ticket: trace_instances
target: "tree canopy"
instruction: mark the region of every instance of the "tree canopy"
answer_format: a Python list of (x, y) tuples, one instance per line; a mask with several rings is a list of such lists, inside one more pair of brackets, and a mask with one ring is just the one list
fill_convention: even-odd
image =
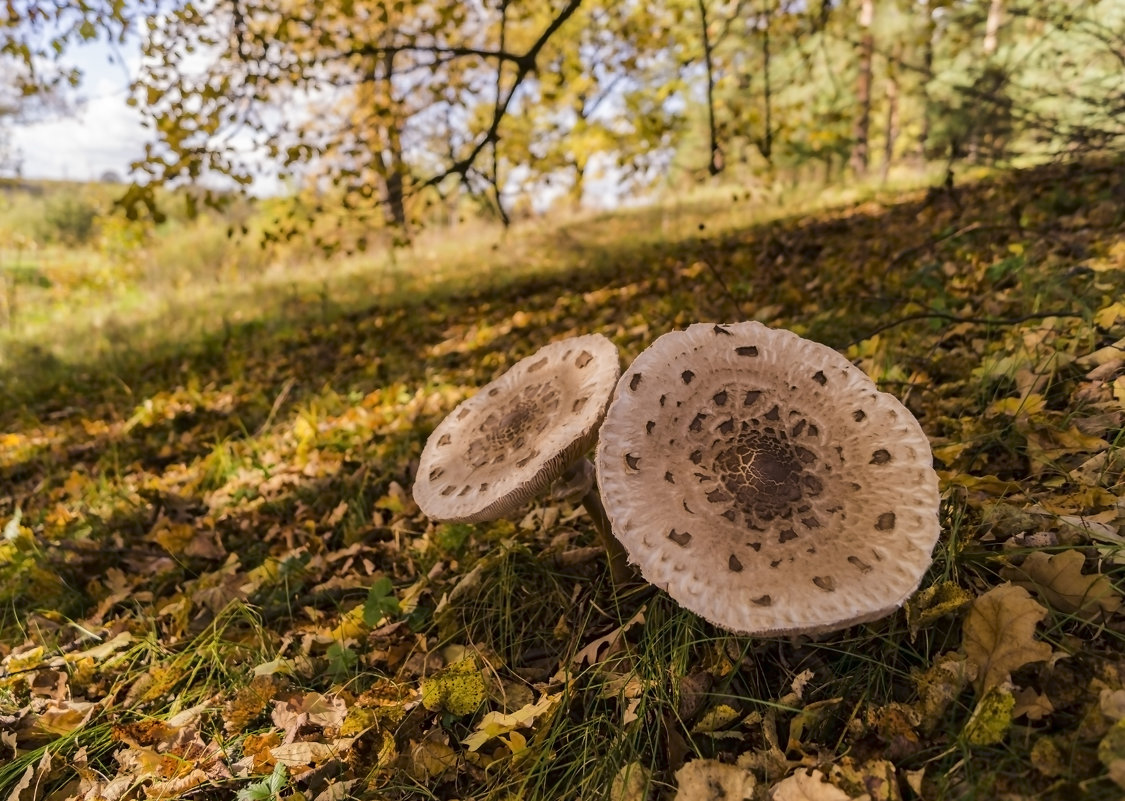
[(348, 215), (407, 227), (421, 203), (441, 202), (455, 194), (480, 198), (504, 220), (549, 186), (577, 203), (591, 195), (590, 176), (603, 173), (614, 186), (641, 187), (657, 178), (818, 167), (831, 177), (930, 158), (996, 161), (1116, 147), (1125, 133), (1125, 11), (1111, 0), (819, 0), (663, 0), (653, 3), (594, 0), (498, 0), (438, 4), (416, 0), (331, 0), (313, 5), (287, 0), (51, 0), (11, 0), (0, 13), (0, 52), (24, 66), (14, 86), (24, 99), (80, 79), (66, 64), (67, 49), (79, 41), (139, 41), (144, 56), (129, 100), (144, 112), (152, 137), (124, 200), (127, 208), (156, 210), (155, 187), (185, 183), (247, 188), (264, 173), (309, 191), (274, 235), (293, 233), (321, 209), (315, 198), (332, 193)]

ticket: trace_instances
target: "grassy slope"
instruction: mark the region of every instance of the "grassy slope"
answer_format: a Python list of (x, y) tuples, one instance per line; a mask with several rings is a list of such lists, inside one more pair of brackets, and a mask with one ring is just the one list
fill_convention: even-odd
[[(1113, 310), (1125, 282), (1125, 189), (1117, 164), (1029, 171), (931, 199), (916, 195), (752, 226), (659, 224), (647, 213), (529, 233), (462, 265), (467, 274), (397, 279), (402, 293), (383, 303), (314, 301), (287, 318), (229, 322), (185, 349), (169, 342), (110, 357), (60, 355), (47, 365), (40, 350), (10, 357), (6, 403), (0, 403), (0, 521), (21, 509), (23, 526), (0, 549), (0, 725), (15, 733), (19, 756), (0, 769), (2, 791), (51, 750), (57, 758), (40, 772), (49, 787), (78, 781), (70, 765), (90, 765), (82, 792), (107, 794), (95, 775), (145, 782), (149, 793), (226, 795), (273, 770), (282, 740), (333, 744), (331, 755), (306, 749), (290, 764), (289, 779), (313, 797), (330, 775), (363, 797), (602, 797), (628, 764), (648, 769), (657, 792), (668, 794), (674, 769), (695, 754), (741, 763), (766, 788), (799, 765), (819, 765), (852, 793), (880, 776), (908, 796), (919, 781), (925, 798), (993, 797), (1004, 791), (1110, 798), (1120, 793), (1097, 756), (1113, 761), (1112, 721), (1099, 706), (1099, 692), (1121, 690), (1122, 634), (1112, 584), (1101, 606), (1069, 608), (1041, 585), (1032, 596), (1050, 607), (1035, 635), (1067, 658), (1025, 665), (1012, 674), (1017, 690), (1048, 699), (994, 738), (967, 724), (981, 694), (942, 666), (963, 662), (965, 604), (1003, 581), (1000, 571), (1035, 547), (1081, 553), (1084, 574), (1118, 582), (1121, 401), (1112, 351), (1093, 379), (1091, 354), (1125, 336), (1125, 313)], [(723, 635), (647, 588), (612, 597), (599, 559), (586, 559), (593, 532), (571, 504), (541, 502), (526, 520), (469, 527), (430, 525), (404, 495), (426, 434), (456, 402), (522, 356), (556, 337), (597, 330), (617, 341), (627, 361), (662, 332), (694, 321), (748, 318), (781, 325), (844, 351), (914, 411), (934, 443), (943, 481), (943, 540), (924, 586), (939, 586), (951, 602), (919, 607), (920, 629), (912, 636), (903, 614), (816, 642), (749, 639)], [(416, 702), (422, 681), (468, 654), (485, 670), (468, 714), (452, 699), (435, 712)], [(470, 751), (463, 743), (486, 710), (516, 710), (545, 696), (554, 703), (523, 736)], [(404, 609), (373, 629), (354, 618), (372, 582), (389, 577)], [(326, 695), (336, 711), (298, 726), (274, 711), (312, 705), (312, 692)], [(623, 633), (581, 666), (572, 657), (616, 630)], [(252, 680), (252, 669), (277, 658), (284, 668)], [(118, 646), (85, 654), (99, 640)]]

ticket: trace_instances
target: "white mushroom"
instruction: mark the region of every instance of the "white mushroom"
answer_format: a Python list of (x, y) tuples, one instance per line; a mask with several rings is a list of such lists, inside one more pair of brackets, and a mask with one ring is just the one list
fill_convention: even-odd
[(598, 333), (553, 342), (521, 361), (455, 408), (431, 434), (422, 453), (412, 495), (422, 511), (433, 519), (452, 522), (481, 522), (511, 515), (566, 472), (585, 484), (583, 501), (610, 553), (615, 580), (629, 575), (622, 548), (611, 536), (585, 453), (592, 447), (620, 373), (619, 355), (615, 344)]
[(920, 583), (939, 535), (939, 490), (928, 439), (911, 413), (837, 352), (788, 332), (751, 322), (726, 325), (700, 324), (659, 337), (621, 377), (601, 431), (596, 460), (598, 482), (613, 531), (643, 575), (686, 608), (731, 631), (758, 634), (820, 633), (885, 616), (901, 605)]

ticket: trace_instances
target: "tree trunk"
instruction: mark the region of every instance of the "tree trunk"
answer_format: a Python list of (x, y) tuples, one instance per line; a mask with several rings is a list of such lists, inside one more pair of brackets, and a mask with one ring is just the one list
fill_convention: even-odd
[(1003, 0), (990, 0), (989, 10), (986, 22), (986, 26), (985, 35), (983, 43), (983, 51), (985, 56), (991, 56), (996, 52), (998, 44), (998, 34), (1003, 18)]
[(707, 15), (705, 0), (698, 0), (698, 7), (700, 15), (701, 37), (703, 46), (707, 85), (706, 90), (710, 151), (708, 170), (713, 177), (723, 170), (723, 156), (718, 141), (714, 107), (714, 78), (711, 41), (709, 36)]
[(881, 181), (886, 184), (894, 155), (894, 148), (898, 134), (899, 122), (899, 100), (898, 63), (901, 57), (902, 48), (900, 44), (895, 46), (888, 64), (886, 95), (887, 110), (885, 126), (885, 133)]
[(858, 21), (861, 29), (859, 70), (856, 93), (858, 110), (854, 131), (854, 141), (850, 161), (851, 168), (856, 177), (861, 177), (866, 174), (869, 162), (869, 138), (871, 107), (871, 93), (874, 40), (871, 28), (874, 15), (874, 0), (861, 0), (860, 12)]
[(770, 31), (772, 19), (772, 0), (766, 0), (764, 4), (765, 10), (762, 16), (763, 48), (764, 113), (764, 129), (759, 148), (761, 155), (772, 168), (772, 111), (771, 66), (771, 52)]
[(922, 74), (921, 78), (922, 106), (922, 117), (919, 138), (919, 155), (922, 162), (926, 161), (931, 128), (930, 110), (931, 102), (929, 90), (929, 86), (934, 77), (933, 69), (935, 41), (937, 33), (937, 26), (934, 11), (934, 0), (925, 0), (922, 4), (925, 16), (924, 40), (922, 44)]

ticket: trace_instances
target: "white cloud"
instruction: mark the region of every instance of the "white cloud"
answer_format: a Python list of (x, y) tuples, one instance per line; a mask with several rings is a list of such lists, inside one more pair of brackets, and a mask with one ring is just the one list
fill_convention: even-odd
[(84, 70), (85, 78), (80, 94), (87, 99), (72, 116), (53, 118), (14, 126), (11, 131), (11, 142), (16, 149), (23, 177), (81, 180), (94, 179), (111, 170), (124, 177), (127, 173), (130, 162), (142, 155), (147, 133), (141, 126), (141, 115), (127, 104), (129, 76), (136, 68), (140, 53), (115, 53), (106, 44), (98, 43), (85, 46), (75, 53), (73, 62)]

